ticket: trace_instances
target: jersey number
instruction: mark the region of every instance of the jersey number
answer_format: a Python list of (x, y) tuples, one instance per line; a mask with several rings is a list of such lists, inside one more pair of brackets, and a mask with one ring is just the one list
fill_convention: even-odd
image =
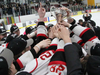
[(53, 55), (49, 52), (45, 52), (47, 53), (42, 55), (39, 57), (43, 60), (45, 60), (45, 58), (48, 58)]
[[(66, 68), (61, 65), (59, 65), (56, 69), (56, 66), (52, 66), (50, 69), (51, 73), (52, 72), (58, 73), (58, 71), (62, 71)], [(61, 75), (61, 72), (59, 72), (59, 75)]]

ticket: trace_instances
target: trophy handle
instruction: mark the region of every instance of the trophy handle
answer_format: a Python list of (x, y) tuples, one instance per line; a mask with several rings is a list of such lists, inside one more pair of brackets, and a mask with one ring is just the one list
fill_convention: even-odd
[(51, 6), (50, 9), (51, 16), (53, 16), (56, 20), (55, 10), (58, 9), (54, 6)]

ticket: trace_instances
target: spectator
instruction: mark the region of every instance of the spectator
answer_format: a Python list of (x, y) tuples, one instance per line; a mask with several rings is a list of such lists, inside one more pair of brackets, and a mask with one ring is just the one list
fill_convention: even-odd
[(11, 4), (8, 8), (7, 13), (8, 11), (8, 15), (12, 15), (12, 7)]

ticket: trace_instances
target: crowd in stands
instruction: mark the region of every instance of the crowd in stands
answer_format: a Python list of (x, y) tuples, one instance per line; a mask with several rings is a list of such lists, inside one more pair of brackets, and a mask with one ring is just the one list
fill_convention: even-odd
[(86, 5), (82, 3), (72, 2), (74, 1), (70, 2), (69, 2), (67, 7), (73, 11), (82, 11), (91, 9), (95, 9), (100, 8), (100, 7), (96, 5), (97, 6)]
[[(19, 13), (20, 11), (20, 15), (25, 15), (30, 14), (29, 6), (26, 4), (16, 4), (18, 3), (14, 4), (2, 5), (0, 7), (1, 8), (4, 15), (9, 14), (7, 15), (12, 15), (14, 13), (12, 12)], [(18, 13), (17, 15), (19, 15)], [(25, 14), (25, 12), (26, 12), (26, 13)]]
[(46, 11), (44, 7), (43, 9), (41, 2), (38, 11), (39, 18), (37, 24), (33, 29), (33, 27), (29, 27), (25, 30), (24, 34), (20, 34), (20, 30), (17, 25), (12, 25), (10, 29), (10, 34), (8, 35), (6, 31), (4, 29), (0, 29), (0, 75), (100, 75), (100, 27), (96, 26), (96, 25), (95, 21), (91, 20), (92, 16), (90, 13), (86, 12), (83, 16), (84, 22), (83, 20), (79, 18), (79, 22), (77, 24), (75, 19), (71, 17), (71, 10), (65, 7), (60, 8), (60, 10), (62, 10), (66, 11), (67, 15), (66, 14), (67, 20), (68, 21), (65, 21), (61, 18), (63, 17), (62, 13), (56, 13), (56, 17), (57, 23), (56, 25), (52, 24), (51, 23), (46, 26), (44, 22), (44, 17), (46, 13)]
[[(33, 14), (33, 13), (37, 12), (38, 8), (39, 8), (39, 4), (38, 4), (34, 6), (29, 7), (31, 6), (26, 4), (21, 4), (15, 3), (14, 4), (0, 5), (0, 16), (3, 15), (1, 16), (9, 14), (7, 15), (14, 15), (15, 13), (16, 16), (23, 15)], [(94, 9), (97, 8), (95, 9), (99, 8), (100, 8), (100, 7), (96, 5), (97, 6), (89, 6), (91, 5), (88, 6), (81, 3), (78, 3), (76, 2), (71, 1), (65, 4), (61, 4), (64, 6), (72, 10), (73, 11), (79, 11), (91, 9)], [(50, 11), (50, 4), (48, 1), (44, 6), (44, 8), (47, 10), (45, 11)], [(58, 2), (58, 5), (53, 5), (58, 8), (59, 7), (61, 6), (59, 4), (62, 2)], [(51, 5), (52, 7), (52, 4)], [(48, 7), (48, 8), (47, 9), (47, 7)]]

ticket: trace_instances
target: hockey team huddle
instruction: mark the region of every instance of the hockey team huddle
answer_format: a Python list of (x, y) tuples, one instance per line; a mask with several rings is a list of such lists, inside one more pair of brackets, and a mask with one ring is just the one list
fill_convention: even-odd
[(57, 19), (57, 25), (49, 24), (46, 26), (44, 22), (44, 18), (46, 11), (45, 11), (40, 2), (40, 8), (38, 9), (38, 13), (39, 17), (37, 25), (33, 28), (34, 27), (27, 27), (24, 34), (20, 35), (20, 30), (16, 25), (12, 25), (10, 29), (10, 33), (8, 36), (6, 30), (2, 29), (0, 29), (0, 75), (100, 75), (100, 31), (100, 27), (96, 26), (96, 23), (92, 20), (91, 19), (92, 15), (88, 13), (87, 13), (83, 15), (84, 23), (82, 19), (81, 18), (77, 24), (75, 19), (71, 17), (71, 10), (67, 8), (63, 7), (59, 9), (66, 11), (67, 15), (67, 21), (64, 21), (61, 14), (57, 14), (56, 17), (57, 15), (56, 21)]

